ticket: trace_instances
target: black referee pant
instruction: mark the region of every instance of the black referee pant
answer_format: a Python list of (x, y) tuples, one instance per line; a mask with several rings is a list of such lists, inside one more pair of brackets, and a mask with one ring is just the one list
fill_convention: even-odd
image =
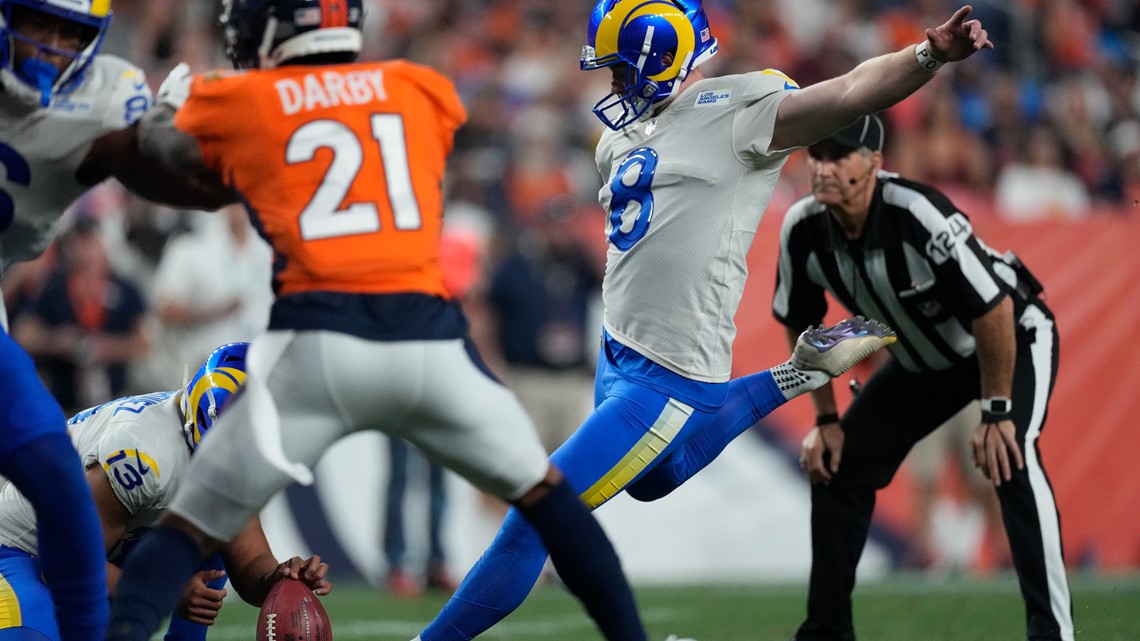
[[(867, 538), (877, 491), (888, 484), (913, 445), (979, 395), (979, 373), (976, 358), (945, 371), (921, 373), (906, 372), (892, 358), (868, 380), (840, 421), (846, 434), (840, 469), (829, 485), (813, 485), (811, 527), (813, 556), (807, 618), (796, 633), (795, 641), (854, 641), (851, 594), (855, 584), (856, 568)], [(1058, 365), (1058, 341), (1052, 313), (1039, 302), (1017, 305), (1017, 352), (1012, 401), (1016, 435), (1026, 463), (1022, 470), (1013, 469), (1013, 479), (996, 488), (1026, 609), (1028, 639), (1074, 641), (1070, 596), (1061, 547), (1059, 516), (1050, 484), (1043, 468), (1038, 443)]]

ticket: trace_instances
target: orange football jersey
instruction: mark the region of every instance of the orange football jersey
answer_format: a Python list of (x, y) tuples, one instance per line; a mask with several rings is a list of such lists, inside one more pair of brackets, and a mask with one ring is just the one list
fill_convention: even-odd
[(311, 291), (359, 293), (423, 293), (448, 298), (439, 263), (442, 216), (441, 182), (456, 130), (467, 118), (452, 82), (432, 69), (403, 60), (330, 66), (284, 66), (276, 69), (210, 73), (194, 77), (189, 98), (176, 114), (175, 126), (198, 140), (205, 163), (239, 193), (274, 250), (278, 296)]

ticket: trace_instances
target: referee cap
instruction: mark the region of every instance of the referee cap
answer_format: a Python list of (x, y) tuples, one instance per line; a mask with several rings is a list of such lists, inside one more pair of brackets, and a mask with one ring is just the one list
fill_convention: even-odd
[(884, 143), (884, 131), (883, 124), (879, 117), (875, 115), (861, 117), (853, 123), (831, 135), (825, 141), (853, 150), (865, 147), (873, 151), (881, 151)]

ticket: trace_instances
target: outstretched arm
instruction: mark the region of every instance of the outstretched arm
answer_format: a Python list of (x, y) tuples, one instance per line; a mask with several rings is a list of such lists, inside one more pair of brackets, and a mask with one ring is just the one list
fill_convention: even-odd
[(81, 183), (93, 185), (112, 175), (131, 191), (142, 198), (174, 207), (213, 211), (237, 200), (236, 195), (215, 176), (203, 170), (187, 172), (147, 154), (140, 145), (140, 122), (128, 127), (105, 135), (95, 141), (77, 176)]
[[(828, 136), (864, 115), (876, 113), (896, 104), (918, 90), (933, 77), (933, 73), (922, 65), (915, 45), (910, 45), (899, 51), (873, 58), (862, 63), (846, 74), (791, 93), (779, 106), (771, 148), (780, 149), (810, 145)], [(979, 20), (965, 20), (973, 8), (968, 5), (958, 10), (945, 24), (926, 30), (926, 51), (938, 64), (963, 60), (982, 48), (994, 48)]]

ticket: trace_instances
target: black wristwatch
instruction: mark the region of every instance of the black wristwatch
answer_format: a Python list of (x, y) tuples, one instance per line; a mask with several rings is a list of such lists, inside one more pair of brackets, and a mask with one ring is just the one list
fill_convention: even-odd
[(983, 423), (996, 423), (1001, 421), (1010, 419), (1012, 412), (1012, 402), (1010, 398), (1006, 397), (991, 397), (981, 399), (980, 402)]

